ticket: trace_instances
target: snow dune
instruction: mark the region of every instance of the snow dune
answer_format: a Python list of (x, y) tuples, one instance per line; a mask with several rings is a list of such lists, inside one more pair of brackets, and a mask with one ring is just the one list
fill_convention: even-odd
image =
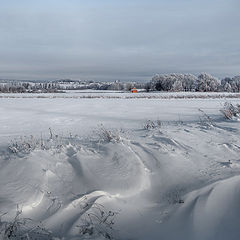
[[(18, 205), (21, 212), (16, 221), (21, 222), (15, 229), (16, 235), (14, 239), (53, 239), (121, 239), (232, 239), (239, 239), (240, 235), (238, 228), (240, 221), (239, 213), (240, 191), (240, 157), (239, 121), (225, 121), (218, 111), (222, 104), (221, 100), (174, 100), (170, 101), (146, 100), (102, 100), (102, 104), (95, 108), (96, 100), (69, 100), (52, 99), (45, 110), (46, 99), (2, 99), (1, 112), (6, 114), (1, 120), (0, 163), (0, 190), (1, 236), (6, 232), (7, 224), (14, 222)], [(161, 124), (152, 129), (144, 129), (146, 119), (160, 120)], [(198, 111), (200, 107), (211, 117), (211, 121)], [(99, 123), (103, 123), (105, 127), (97, 127)], [(49, 126), (52, 130), (52, 137), (49, 133)], [(66, 127), (66, 131), (60, 131)], [(18, 120), (13, 121), (12, 117)], [(94, 125), (94, 130), (90, 130)]]
[[(165, 236), (168, 235), (169, 239), (207, 239), (239, 239), (239, 227), (240, 221), (239, 217), (240, 211), (239, 207), (240, 195), (240, 176), (235, 176), (222, 181), (218, 181), (208, 186), (192, 192), (185, 196), (185, 204), (174, 213), (171, 219), (168, 223), (165, 230)], [(170, 230), (172, 229), (176, 230), (173, 232)]]

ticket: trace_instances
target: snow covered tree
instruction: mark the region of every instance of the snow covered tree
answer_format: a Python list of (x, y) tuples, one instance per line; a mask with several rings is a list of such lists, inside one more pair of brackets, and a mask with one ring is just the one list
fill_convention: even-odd
[(182, 81), (180, 80), (176, 80), (173, 85), (171, 90), (175, 92), (183, 91), (184, 90)]
[(194, 91), (196, 90), (196, 86), (197, 78), (195, 75), (191, 74), (184, 74), (183, 76), (183, 80), (182, 84), (184, 89), (184, 91)]
[(219, 80), (211, 75), (206, 73), (203, 73), (198, 76), (196, 87), (196, 91), (204, 92), (208, 92), (210, 91), (214, 92), (219, 90), (220, 84)]
[(153, 77), (151, 83), (150, 81), (151, 89), (159, 91), (194, 91), (195, 89), (197, 78), (197, 77), (191, 74), (178, 74), (172, 73), (174, 74), (162, 74), (160, 75), (158, 74)]
[(233, 83), (232, 83), (235, 87), (235, 91), (238, 92), (240, 92), (240, 76), (237, 76), (233, 77), (232, 81), (233, 79)]
[(232, 87), (231, 86), (228, 82), (224, 85), (224, 89), (223, 90), (227, 92), (232, 92)]

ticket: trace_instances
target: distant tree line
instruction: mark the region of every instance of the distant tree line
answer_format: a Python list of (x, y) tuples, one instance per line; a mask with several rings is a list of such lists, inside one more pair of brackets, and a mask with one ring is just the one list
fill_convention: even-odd
[(1, 82), (0, 85), (0, 92), (3, 93), (23, 93), (28, 92), (32, 93), (39, 92), (58, 92), (60, 88), (59, 88), (58, 84), (50, 82), (40, 83), (25, 82), (17, 81), (13, 81), (15, 82), (8, 81), (10, 82)]
[(232, 78), (228, 77), (220, 80), (206, 73), (202, 73), (197, 77), (191, 74), (158, 74), (154, 76), (150, 82), (146, 84), (145, 88), (149, 90), (162, 91), (186, 91), (207, 92), (218, 92), (222, 91), (227, 92), (240, 92), (240, 76), (236, 76)]
[(86, 81), (60, 80), (57, 81), (47, 82), (40, 82), (42, 83), (34, 82), (11, 81), (4, 81), (0, 82), (0, 93), (25, 93), (27, 92), (32, 93), (36, 93), (61, 92), (67, 90), (84, 90), (88, 89), (97, 90), (103, 90), (126, 91), (130, 91), (134, 87), (140, 88), (144, 89), (145, 83), (130, 82), (122, 82), (118, 81), (112, 82), (100, 82)]
[(84, 81), (79, 81), (75, 80), (75, 81), (66, 79), (68, 80), (61, 80), (57, 81), (60, 86), (60, 89), (65, 90), (84, 90), (88, 89), (97, 90), (103, 90), (122, 91), (129, 91), (134, 87), (141, 88), (139, 89), (144, 89), (145, 87), (145, 83), (133, 82), (123, 82), (116, 80), (118, 81), (110, 82), (104, 82)]
[(57, 92), (67, 90), (83, 90), (87, 89), (98, 90), (129, 91), (134, 87), (147, 91), (168, 91), (177, 92), (181, 91), (204, 92), (240, 92), (240, 76), (236, 76), (232, 78), (227, 77), (221, 80), (221, 81), (215, 77), (209, 74), (205, 73), (200, 74), (198, 77), (192, 74), (158, 74), (154, 76), (151, 81), (143, 83), (141, 82), (122, 82), (118, 81), (110, 82), (97, 82), (91, 81), (69, 80), (71, 79), (53, 81), (49, 82), (37, 82), (9, 81), (5, 81), (0, 82), (0, 93), (21, 93), (28, 92), (32, 93), (39, 92)]

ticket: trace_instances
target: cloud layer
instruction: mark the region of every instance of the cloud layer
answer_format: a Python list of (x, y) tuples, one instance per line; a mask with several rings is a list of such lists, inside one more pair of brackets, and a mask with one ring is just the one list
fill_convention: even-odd
[(154, 73), (188, 72), (197, 74), (202, 71), (211, 73), (217, 76), (235, 75), (240, 73), (240, 34), (239, 27), (240, 15), (238, 10), (240, 6), (237, 0), (214, 0), (210, 1), (170, 0), (131, 0), (115, 1), (111, 0), (91, 1), (64, 0), (40, 1), (21, 1), (14, 0), (1, 3), (0, 14), (0, 78), (39, 79), (73, 78), (80, 79), (109, 80), (148, 80)]

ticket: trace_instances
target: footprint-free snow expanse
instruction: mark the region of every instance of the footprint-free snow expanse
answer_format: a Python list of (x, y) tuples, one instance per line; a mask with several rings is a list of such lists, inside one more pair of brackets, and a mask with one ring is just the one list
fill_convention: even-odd
[[(240, 122), (225, 120), (219, 111), (226, 100), (222, 99), (108, 99), (40, 98), (1, 98), (0, 110), (0, 237), (7, 239), (141, 239), (192, 240), (231, 240), (240, 239), (240, 136)], [(230, 99), (233, 104), (240, 103), (240, 99)]]

